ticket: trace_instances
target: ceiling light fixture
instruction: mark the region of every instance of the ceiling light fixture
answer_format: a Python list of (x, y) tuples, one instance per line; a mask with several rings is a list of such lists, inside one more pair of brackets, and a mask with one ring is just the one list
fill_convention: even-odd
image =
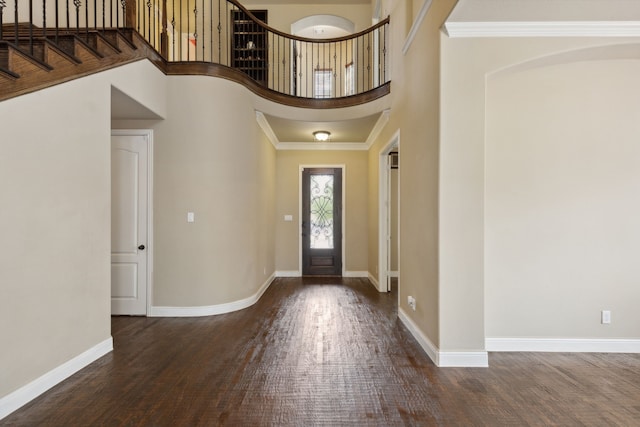
[(314, 131), (313, 134), (315, 141), (324, 142), (328, 140), (331, 134), (327, 131)]

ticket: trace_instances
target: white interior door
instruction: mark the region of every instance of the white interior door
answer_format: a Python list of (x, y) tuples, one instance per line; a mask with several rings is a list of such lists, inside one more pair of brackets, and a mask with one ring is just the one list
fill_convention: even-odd
[(112, 200), (111, 223), (111, 303), (112, 315), (147, 315), (148, 221), (148, 163), (149, 147), (147, 135), (131, 135), (113, 134), (111, 140), (111, 170)]

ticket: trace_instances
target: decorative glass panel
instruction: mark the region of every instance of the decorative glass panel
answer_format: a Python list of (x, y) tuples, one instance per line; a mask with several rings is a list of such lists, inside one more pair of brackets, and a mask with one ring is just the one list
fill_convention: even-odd
[(334, 175), (310, 175), (310, 249), (333, 249), (333, 227), (334, 223), (333, 218), (333, 198), (334, 194), (333, 190), (334, 180)]

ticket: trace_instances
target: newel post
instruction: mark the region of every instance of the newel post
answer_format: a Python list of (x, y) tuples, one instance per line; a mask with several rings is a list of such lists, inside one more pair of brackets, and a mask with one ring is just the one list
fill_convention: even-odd
[(160, 39), (160, 53), (163, 58), (168, 59), (168, 45), (167, 18), (167, 0), (163, 0), (162, 9), (162, 29)]
[(136, 6), (136, 0), (122, 0), (125, 7), (125, 26), (128, 28), (136, 28), (137, 13)]

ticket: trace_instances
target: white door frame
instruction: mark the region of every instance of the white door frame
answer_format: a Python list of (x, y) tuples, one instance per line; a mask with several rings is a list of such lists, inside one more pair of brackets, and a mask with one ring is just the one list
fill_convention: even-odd
[[(389, 153), (395, 149), (399, 149), (400, 145), (400, 131), (398, 130), (381, 150), (379, 156), (379, 195), (378, 199), (379, 205), (378, 230), (379, 243), (378, 244), (379, 253), (378, 260), (378, 290), (381, 292), (388, 292), (389, 274), (390, 269), (388, 243), (390, 236), (390, 216), (389, 212), (390, 208), (390, 201), (389, 186), (390, 172), (387, 165)], [(400, 236), (397, 232), (398, 250), (398, 257), (400, 260)], [(400, 208), (400, 194), (398, 194), (398, 215)], [(400, 183), (400, 176), (398, 173), (398, 188)], [(398, 224), (400, 224), (399, 214), (398, 216)], [(398, 266), (398, 273), (400, 269)]]
[(302, 200), (303, 190), (302, 185), (303, 180), (302, 178), (304, 168), (334, 168), (342, 170), (342, 207), (341, 211), (342, 231), (341, 241), (342, 252), (341, 256), (342, 270), (342, 276), (346, 277), (345, 253), (346, 231), (346, 224), (345, 217), (346, 207), (345, 203), (346, 197), (346, 164), (336, 165), (319, 164), (321, 165), (299, 165), (299, 196), (298, 200), (299, 210), (299, 225), (298, 229), (299, 245), (299, 268), (298, 270), (299, 276), (302, 276), (303, 266), (303, 245), (301, 229), (302, 231)]
[(147, 144), (147, 172), (148, 176), (147, 207), (147, 239), (145, 251), (147, 262), (146, 287), (147, 287), (146, 298), (146, 316), (149, 316), (151, 312), (153, 292), (153, 252), (154, 248), (153, 239), (153, 176), (153, 156), (154, 150), (153, 129), (111, 129), (111, 136), (144, 136)]

